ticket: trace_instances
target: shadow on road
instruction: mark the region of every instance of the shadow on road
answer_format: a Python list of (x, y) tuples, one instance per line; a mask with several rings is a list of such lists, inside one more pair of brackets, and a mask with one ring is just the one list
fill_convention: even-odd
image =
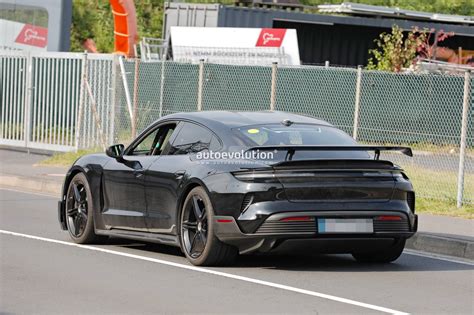
[[(256, 254), (239, 256), (233, 265), (224, 268), (260, 268), (290, 271), (341, 272), (402, 272), (425, 271), (445, 271), (474, 270), (474, 266), (431, 258), (407, 254), (403, 254), (397, 261), (389, 264), (373, 264), (356, 262), (351, 255), (320, 255), (300, 252), (295, 254), (288, 253), (268, 254)], [(180, 249), (172, 246), (151, 243), (139, 242), (133, 242), (126, 240), (115, 238), (109, 240), (108, 245), (117, 246), (142, 251), (149, 257), (153, 257), (154, 253), (168, 255), (172, 258), (184, 257)]]

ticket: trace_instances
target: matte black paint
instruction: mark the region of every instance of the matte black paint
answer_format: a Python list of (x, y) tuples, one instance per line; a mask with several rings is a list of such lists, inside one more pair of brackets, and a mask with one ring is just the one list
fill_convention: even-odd
[[(356, 251), (358, 244), (385, 244), (396, 239), (409, 237), (416, 232), (416, 218), (407, 201), (407, 193), (412, 192), (413, 187), (405, 175), (378, 178), (364, 175), (355, 169), (362, 163), (369, 169), (387, 171), (400, 174), (401, 170), (388, 161), (354, 160), (345, 162), (326, 160), (284, 162), (274, 167), (264, 164), (207, 164), (196, 161), (186, 155), (139, 156), (127, 155), (136, 140), (125, 151), (124, 159), (128, 161), (139, 161), (142, 167), (138, 170), (126, 165), (123, 161), (101, 154), (86, 155), (77, 160), (67, 173), (63, 189), (63, 197), (58, 206), (58, 217), (64, 230), (64, 200), (69, 182), (78, 171), (84, 173), (88, 179), (93, 197), (95, 228), (97, 233), (175, 245), (179, 245), (178, 230), (180, 209), (188, 192), (195, 186), (202, 186), (209, 194), (216, 216), (231, 219), (233, 223), (217, 223), (216, 234), (220, 240), (238, 246), (241, 253), (257, 250), (267, 251), (289, 239), (327, 240), (329, 236), (315, 235), (310, 236), (286, 235), (263, 236), (254, 234), (262, 223), (276, 214), (290, 216), (294, 213), (307, 213), (332, 217), (371, 215), (388, 212), (405, 217), (409, 223), (409, 232), (352, 236), (356, 241), (351, 248)], [(299, 123), (309, 123), (331, 126), (327, 123), (310, 117), (280, 112), (196, 112), (170, 115), (158, 120), (137, 137), (137, 142), (157, 126), (171, 122), (179, 124), (170, 140), (174, 140), (182, 122), (192, 122), (206, 127), (218, 137), (224, 150), (230, 147), (243, 145), (231, 129), (236, 127), (264, 123), (278, 123), (286, 119)], [(275, 172), (275, 179), (262, 182), (248, 182), (237, 179), (232, 173), (246, 170), (254, 172)], [(291, 176), (303, 170), (315, 174), (304, 179)], [(341, 164), (338, 171), (321, 175), (329, 166)], [(242, 205), (245, 196), (250, 194), (253, 202), (244, 209)], [(333, 243), (342, 237), (337, 235), (330, 238)], [(343, 242), (347, 243), (351, 236), (344, 235)], [(281, 173), (288, 175), (282, 178)]]

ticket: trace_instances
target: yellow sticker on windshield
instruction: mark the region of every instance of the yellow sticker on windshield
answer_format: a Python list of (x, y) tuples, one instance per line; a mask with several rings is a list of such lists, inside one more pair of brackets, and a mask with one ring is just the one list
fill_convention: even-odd
[(247, 132), (251, 134), (254, 134), (259, 133), (259, 129), (248, 129)]

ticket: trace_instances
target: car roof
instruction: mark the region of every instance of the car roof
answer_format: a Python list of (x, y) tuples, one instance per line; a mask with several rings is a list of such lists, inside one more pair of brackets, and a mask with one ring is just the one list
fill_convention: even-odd
[(285, 120), (289, 120), (295, 123), (316, 124), (320, 125), (333, 126), (327, 122), (312, 117), (279, 111), (201, 111), (199, 112), (185, 112), (168, 115), (163, 117), (163, 119), (184, 120), (191, 120), (202, 124), (215, 131), (225, 129), (235, 128), (244, 126), (262, 124), (273, 124), (280, 123)]

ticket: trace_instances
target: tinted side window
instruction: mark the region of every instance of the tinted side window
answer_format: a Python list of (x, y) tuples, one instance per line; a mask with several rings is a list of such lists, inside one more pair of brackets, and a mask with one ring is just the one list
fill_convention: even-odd
[(191, 123), (185, 123), (179, 132), (172, 145), (169, 155), (185, 154), (202, 151), (209, 148), (213, 135), (210, 131), (205, 128), (195, 124)]
[(160, 128), (156, 129), (150, 133), (136, 145), (130, 153), (130, 155), (151, 155), (153, 147), (156, 137), (159, 132)]
[(175, 124), (167, 124), (161, 126), (157, 128), (151, 132), (146, 136), (137, 144), (134, 147), (129, 153), (129, 155), (160, 155), (166, 147), (171, 136), (176, 126)]

